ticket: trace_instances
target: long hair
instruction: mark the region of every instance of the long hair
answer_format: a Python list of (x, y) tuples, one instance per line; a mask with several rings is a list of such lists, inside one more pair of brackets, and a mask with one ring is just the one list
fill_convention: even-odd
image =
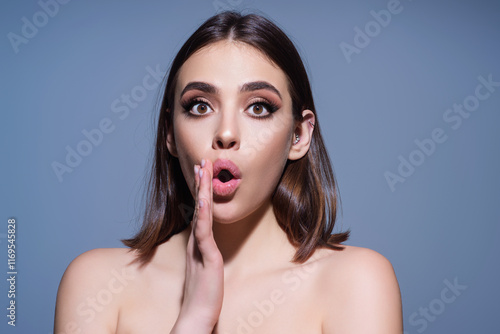
[(183, 176), (178, 159), (170, 154), (166, 146), (167, 133), (172, 125), (172, 112), (174, 105), (174, 95), (179, 69), (192, 54), (210, 44), (224, 40), (232, 40), (245, 43), (255, 48), (264, 54), (286, 74), (292, 102), (292, 111), (295, 121), (302, 121), (302, 110), (309, 109), (316, 115), (316, 121), (310, 146), (306, 155), (299, 160), (287, 162), (280, 180), (272, 196), (273, 209), (279, 225), (287, 235), (289, 242), (297, 248), (292, 262), (303, 263), (319, 248), (324, 247), (337, 250), (344, 249), (339, 244), (347, 240), (349, 236), (349, 231), (332, 234), (337, 215), (338, 192), (329, 157), (322, 138), (311, 89), (307, 74), (300, 56), (294, 45), (284, 32), (268, 19), (256, 14), (242, 15), (231, 10), (213, 16), (203, 23), (189, 38), (181, 48), (171, 64), (161, 106), (159, 115), (154, 159), (147, 186), (145, 214), (142, 227), (133, 238), (122, 240), (125, 245), (137, 250), (142, 261), (147, 262), (155, 252), (156, 247), (187, 227), (191, 219), (195, 203)]

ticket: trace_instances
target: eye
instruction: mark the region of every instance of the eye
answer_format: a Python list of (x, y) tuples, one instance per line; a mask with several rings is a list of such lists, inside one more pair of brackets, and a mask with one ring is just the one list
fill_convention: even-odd
[(277, 110), (277, 107), (274, 107), (264, 102), (258, 102), (253, 104), (248, 108), (249, 114), (253, 117), (262, 118), (270, 116), (271, 114)]
[(205, 114), (209, 111), (210, 107), (205, 103), (197, 103), (192, 106), (191, 111), (195, 113), (196, 114)]
[(267, 110), (264, 105), (260, 104), (255, 104), (251, 106), (250, 106), (249, 110), (254, 114), (256, 115), (260, 115), (266, 112)]
[(206, 103), (204, 102), (199, 102), (195, 101), (191, 106), (189, 109), (190, 112), (195, 115), (203, 115), (208, 113), (212, 111), (211, 107)]

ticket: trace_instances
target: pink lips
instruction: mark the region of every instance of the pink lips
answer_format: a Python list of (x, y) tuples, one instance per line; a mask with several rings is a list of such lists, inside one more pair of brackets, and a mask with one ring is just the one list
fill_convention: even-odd
[[(238, 168), (232, 161), (224, 159), (217, 159), (213, 166), (213, 183), (212, 181), (214, 195), (224, 197), (233, 194), (236, 190), (238, 186), (241, 181), (241, 174)], [(222, 182), (218, 177), (219, 173), (223, 170), (228, 170), (232, 175), (232, 179), (226, 182)]]

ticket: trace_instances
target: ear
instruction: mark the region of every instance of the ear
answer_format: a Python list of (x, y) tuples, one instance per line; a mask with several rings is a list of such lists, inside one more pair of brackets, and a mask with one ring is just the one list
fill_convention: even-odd
[[(167, 124), (167, 137), (166, 142), (167, 148), (170, 154), (175, 157), (178, 157), (173, 128), (173, 125), (171, 124)], [(167, 112), (170, 112), (168, 109)]]
[[(302, 121), (297, 124), (294, 131), (292, 135), (292, 144), (290, 148), (288, 159), (291, 160), (297, 160), (303, 157), (308, 152), (311, 142), (314, 129), (315, 119), (314, 113), (310, 110), (304, 110), (302, 113)], [(298, 140), (296, 143), (296, 135), (298, 135)]]

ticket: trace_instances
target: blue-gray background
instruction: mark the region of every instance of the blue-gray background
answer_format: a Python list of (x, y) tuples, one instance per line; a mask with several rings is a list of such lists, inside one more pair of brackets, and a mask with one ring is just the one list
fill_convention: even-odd
[[(165, 70), (181, 45), (200, 23), (224, 7), (258, 11), (274, 19), (296, 43), (308, 68), (324, 137), (333, 162), (342, 197), (343, 215), (337, 226), (353, 230), (348, 244), (371, 248), (385, 255), (393, 264), (401, 287), (406, 333), (498, 333), (499, 264), (500, 136), (500, 87), (480, 88), (480, 93), (490, 93), (455, 130), (443, 117), (454, 104), (472, 103), (479, 77), (500, 81), (500, 5), (498, 1), (455, 1), (403, 0), (388, 24), (376, 26), (371, 11), (387, 10), (388, 1), (262, 1), (258, 0), (100, 1), (72, 1), (47, 10), (52, 14), (40, 14), (44, 7), (36, 1), (2, 2), (0, 16), (1, 52), (1, 182), (0, 276), (1, 333), (48, 333), (52, 331), (56, 293), (61, 276), (71, 260), (84, 251), (99, 247), (122, 247), (119, 239), (131, 236), (136, 229), (140, 211), (142, 185), (152, 142), (157, 91), (141, 89), (149, 68)], [(7, 218), (17, 219), (17, 327), (7, 326), (7, 295)], [(67, 146), (74, 150), (86, 138), (81, 131), (96, 129), (103, 119), (110, 119), (113, 128), (71, 172), (63, 174), (61, 183), (51, 166), (55, 161), (65, 165)], [(407, 160), (420, 158), (415, 140), (428, 139), (435, 128), (441, 128), (447, 140), (437, 146), (413, 172), (391, 189), (384, 174), (397, 172), (400, 156)], [(340, 45), (355, 46), (355, 28), (370, 30), (369, 42), (347, 58)], [(140, 101), (126, 113), (114, 113), (112, 102), (133, 91)], [(15, 47), (8, 38), (17, 35), (22, 39), (23, 25), (37, 21), (37, 31), (24, 29), (29, 38)], [(441, 294), (455, 279), (462, 288), (449, 303), (453, 293), (445, 290), (446, 304)]]

